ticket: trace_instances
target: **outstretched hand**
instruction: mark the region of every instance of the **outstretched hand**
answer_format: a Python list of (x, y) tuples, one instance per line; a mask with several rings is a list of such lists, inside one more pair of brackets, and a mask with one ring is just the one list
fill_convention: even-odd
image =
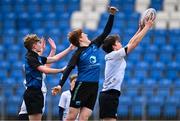
[(53, 86), (51, 93), (53, 94), (51, 95), (56, 95), (61, 92), (61, 86), (59, 85), (54, 87)]
[(119, 11), (116, 7), (112, 6), (108, 6), (108, 12), (113, 15), (118, 11)]
[(41, 45), (43, 50), (44, 50), (46, 46), (46, 42), (43, 36), (41, 39)]
[(48, 38), (48, 41), (52, 49), (56, 49), (56, 45), (54, 41), (55, 40), (53, 40), (50, 38)]
[(149, 19), (150, 20), (145, 21), (145, 26), (148, 26), (150, 28), (153, 26), (154, 22), (153, 20)]

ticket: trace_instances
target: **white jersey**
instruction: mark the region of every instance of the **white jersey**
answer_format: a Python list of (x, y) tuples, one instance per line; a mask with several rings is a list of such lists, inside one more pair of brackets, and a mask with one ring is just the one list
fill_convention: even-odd
[(66, 118), (69, 111), (70, 102), (71, 98), (71, 94), (70, 90), (66, 90), (68, 91), (63, 92), (61, 96), (59, 101), (59, 105), (57, 106), (61, 107), (65, 109), (63, 113), (63, 121), (65, 121)]
[[(44, 102), (43, 113), (45, 109), (45, 103), (47, 90), (46, 86), (44, 81), (45, 81), (46, 76), (43, 72), (42, 86), (41, 90), (43, 94), (44, 98)], [(23, 100), (19, 114), (27, 114), (26, 106), (24, 100)], [(24, 80), (24, 85), (27, 90), (27, 87), (25, 86), (26, 82), (26, 80)]]
[(124, 58), (125, 55), (126, 57), (126, 53), (124, 48), (121, 48), (121, 49), (117, 51), (113, 51), (110, 53), (108, 53), (105, 57), (106, 64), (105, 69), (105, 79), (103, 83), (103, 87), (102, 91), (106, 91), (111, 89), (115, 89), (116, 90), (121, 91), (121, 85), (124, 78), (124, 75), (126, 66), (126, 62)]

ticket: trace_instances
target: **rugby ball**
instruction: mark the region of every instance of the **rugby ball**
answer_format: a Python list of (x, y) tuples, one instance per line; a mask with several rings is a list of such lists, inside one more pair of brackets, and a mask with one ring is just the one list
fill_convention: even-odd
[(145, 26), (145, 22), (149, 20), (149, 19), (154, 21), (156, 18), (156, 10), (154, 8), (150, 8), (148, 9), (142, 13), (140, 20), (140, 24), (143, 28)]

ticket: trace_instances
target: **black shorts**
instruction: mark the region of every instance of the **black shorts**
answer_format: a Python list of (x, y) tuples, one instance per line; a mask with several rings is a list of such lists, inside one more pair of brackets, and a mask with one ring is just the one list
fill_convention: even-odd
[(23, 96), (25, 103), (28, 114), (28, 115), (37, 114), (41, 113), (42, 115), (42, 111), (44, 104), (44, 99), (41, 89), (34, 89), (30, 88), (30, 89), (28, 88), (25, 92)]
[(29, 120), (28, 114), (19, 114), (18, 119), (18, 120), (22, 120), (27, 121)]
[(97, 97), (98, 89), (98, 83), (96, 82), (92, 83), (94, 82), (76, 82), (74, 89), (73, 89), (71, 98), (70, 107), (77, 108), (86, 107), (92, 110), (93, 110)]
[(99, 100), (99, 107), (100, 105), (99, 114), (101, 119), (106, 118), (117, 118), (117, 109), (119, 102), (120, 91), (112, 89), (107, 91), (101, 92), (100, 91)]

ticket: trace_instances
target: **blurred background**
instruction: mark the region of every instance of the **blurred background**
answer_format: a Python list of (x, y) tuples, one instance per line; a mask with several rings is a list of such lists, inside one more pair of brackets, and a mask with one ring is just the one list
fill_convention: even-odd
[[(67, 37), (68, 32), (75, 28), (82, 28), (87, 33), (89, 38), (92, 39), (102, 32), (107, 21), (109, 15), (106, 10), (107, 5), (112, 5), (117, 7), (119, 11), (116, 15), (114, 25), (111, 34), (119, 34), (125, 46), (129, 40), (137, 30), (141, 13), (150, 7), (157, 9), (157, 18), (154, 26), (143, 39), (139, 46), (126, 58), (127, 62), (127, 66), (122, 87), (122, 92), (118, 109), (118, 120), (132, 120), (136, 119), (141, 120), (149, 120), (153, 119), (160, 120), (180, 120), (180, 0), (0, 0), (0, 83), (0, 120), (16, 120), (18, 115), (22, 101), (22, 96), (25, 89), (23, 85), (24, 76), (22, 68), (26, 51), (23, 45), (23, 38), (26, 34), (33, 33), (37, 34), (40, 37), (45, 37), (46, 41), (50, 37), (54, 40), (57, 46), (57, 53), (68, 47), (69, 43)], [(51, 96), (50, 91), (53, 86), (57, 85), (61, 75), (57, 74), (58, 75), (48, 75), (46, 81), (48, 89), (45, 112), (42, 119), (51, 120), (58, 119), (58, 104), (60, 96)], [(101, 58), (102, 68), (99, 86), (99, 90), (101, 90), (104, 77), (104, 54), (101, 49)], [(67, 56), (52, 66), (55, 67), (60, 68), (66, 65), (71, 56), (71, 53)], [(91, 119), (99, 120), (98, 111), (98, 102), (97, 102)], [(50, 48), (47, 41), (47, 47), (44, 55), (47, 56), (50, 50)], [(69, 87), (68, 80), (62, 90), (67, 90)], [(76, 69), (73, 73), (77, 73)]]

